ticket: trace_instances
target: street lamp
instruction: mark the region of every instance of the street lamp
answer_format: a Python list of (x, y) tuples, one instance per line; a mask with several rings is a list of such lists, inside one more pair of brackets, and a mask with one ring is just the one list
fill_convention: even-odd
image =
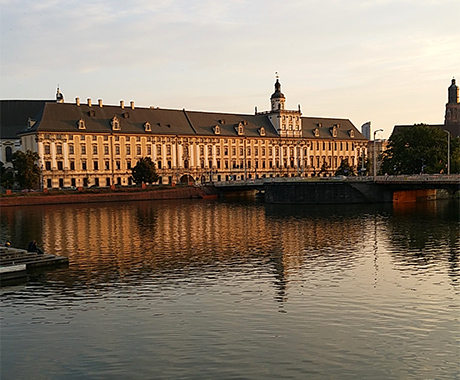
[(449, 131), (448, 130), (444, 130), (444, 132), (446, 132), (448, 136), (448, 143), (447, 152), (448, 158), (447, 162), (448, 166), (448, 175), (450, 175), (450, 137), (451, 135)]
[(379, 129), (375, 131), (374, 132), (373, 137), (374, 135), (373, 146), (373, 161), (374, 171), (373, 169), (374, 180), (375, 182), (376, 176), (376, 143), (375, 145), (376, 139), (376, 134), (379, 132), (383, 131), (383, 129)]

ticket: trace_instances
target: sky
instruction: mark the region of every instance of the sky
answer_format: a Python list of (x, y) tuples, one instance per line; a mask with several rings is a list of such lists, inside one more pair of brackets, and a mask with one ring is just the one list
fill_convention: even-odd
[(371, 121), (372, 131), (383, 129), (376, 138), (388, 138), (396, 124), (443, 123), (448, 87), (454, 77), (460, 82), (460, 0), (129, 0), (77, 0), (0, 0), (0, 99), (54, 99), (58, 84), (67, 102), (103, 99), (104, 104), (134, 101), (136, 106), (252, 114), (256, 105), (259, 111), (270, 110), (269, 97), (273, 93), (276, 71), (279, 76), (288, 109), (297, 109), (299, 103), (304, 116), (349, 118), (359, 129), (364, 122)]

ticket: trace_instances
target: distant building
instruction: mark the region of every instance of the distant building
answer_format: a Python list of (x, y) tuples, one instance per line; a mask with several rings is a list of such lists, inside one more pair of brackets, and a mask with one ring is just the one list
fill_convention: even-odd
[(21, 140), (18, 134), (21, 131), (32, 122), (30, 118), (35, 117), (44, 106), (46, 102), (54, 102), (51, 100), (0, 100), (0, 161), (4, 163), (5, 167), (12, 167), (11, 161), (13, 153), (21, 149)]
[[(456, 84), (456, 80), (452, 78), (451, 84), (448, 88), (448, 101), (445, 107), (445, 113), (444, 124), (431, 124), (430, 126), (442, 129), (448, 131), (452, 137), (460, 137), (460, 111), (459, 92), (459, 88)], [(397, 132), (403, 128), (411, 127), (414, 125), (395, 125), (392, 133), (399, 133)]]
[(297, 110), (287, 110), (285, 106), (286, 97), (281, 91), (281, 84), (277, 78), (270, 100), (271, 107), (270, 111), (241, 114), (221, 113), (136, 107), (132, 101), (127, 107), (122, 100), (119, 106), (104, 105), (101, 99), (95, 105), (89, 98), (84, 105), (77, 97), (74, 103), (65, 103), (59, 89), (54, 102), (42, 102), (38, 112), (29, 111), (21, 116), (24, 120), (24, 127), (20, 134), (22, 149), (35, 151), (39, 153), (44, 188), (122, 185), (131, 185), (131, 169), (141, 157), (149, 157), (155, 162), (161, 183), (200, 182), (227, 180), (238, 180), (267, 177), (287, 177), (332, 176), (344, 159), (356, 168), (360, 155), (367, 155), (367, 140), (348, 119), (303, 117), (299, 106)]
[(361, 126), (362, 133), (363, 135), (366, 139), (370, 140), (371, 132), (371, 123), (370, 121), (365, 123)]

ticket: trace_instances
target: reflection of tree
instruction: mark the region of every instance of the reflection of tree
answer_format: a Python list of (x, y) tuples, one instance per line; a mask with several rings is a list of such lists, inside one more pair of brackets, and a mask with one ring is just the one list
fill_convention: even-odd
[(390, 250), (399, 265), (410, 267), (415, 270), (424, 269), (428, 266), (437, 262), (448, 261), (450, 269), (449, 274), (453, 280), (457, 281), (459, 273), (459, 267), (458, 252), (460, 251), (459, 207), (458, 202), (454, 201), (447, 202), (432, 202), (395, 204), (394, 211), (394, 217), (389, 225), (389, 240), (394, 249)]

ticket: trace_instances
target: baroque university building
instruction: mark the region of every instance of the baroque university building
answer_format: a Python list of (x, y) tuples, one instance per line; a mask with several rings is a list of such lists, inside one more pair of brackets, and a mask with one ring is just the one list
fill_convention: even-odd
[[(297, 110), (285, 109), (286, 98), (281, 91), (281, 84), (277, 78), (269, 111), (246, 114), (203, 112), (169, 109), (135, 107), (134, 102), (126, 106), (122, 100), (119, 106), (104, 105), (101, 99), (94, 105), (89, 98), (84, 105), (77, 97), (74, 103), (66, 103), (58, 88), (56, 101), (2, 101), (2, 116), (6, 108), (12, 124), (25, 120), (20, 133), (21, 149), (35, 151), (39, 154), (43, 188), (125, 185), (131, 185), (131, 169), (141, 157), (150, 157), (155, 164), (161, 183), (167, 184), (216, 181), (240, 180), (273, 177), (292, 177), (331, 176), (344, 160), (356, 168), (359, 157), (367, 156), (367, 140), (348, 119), (303, 117), (299, 106)], [(8, 144), (2, 137), (2, 159), (8, 162), (6, 151)], [(30, 114), (35, 108), (37, 113)], [(2, 129), (6, 121), (2, 120)]]

